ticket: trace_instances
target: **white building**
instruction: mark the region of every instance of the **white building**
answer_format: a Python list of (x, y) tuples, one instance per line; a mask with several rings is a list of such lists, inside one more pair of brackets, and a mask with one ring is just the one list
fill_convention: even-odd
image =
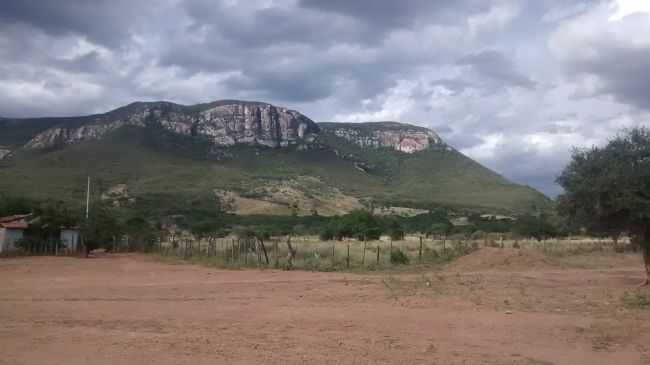
[(61, 228), (60, 235), (60, 240), (62, 245), (67, 249), (72, 251), (76, 251), (78, 249), (80, 241), (80, 234), (78, 228)]
[(11, 251), (16, 249), (15, 243), (24, 237), (24, 232), (28, 227), (28, 219), (31, 218), (31, 214), (26, 214), (22, 215), (16, 215), (5, 217), (0, 217), (0, 253)]

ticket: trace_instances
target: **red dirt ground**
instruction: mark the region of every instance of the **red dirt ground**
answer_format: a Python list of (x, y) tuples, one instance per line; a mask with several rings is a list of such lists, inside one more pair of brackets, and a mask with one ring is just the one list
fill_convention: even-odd
[(258, 364), (262, 363), (369, 364), (614, 364), (621, 365), (650, 364), (650, 311), (625, 307), (622, 301), (625, 291), (633, 291), (643, 277), (639, 264), (604, 270), (538, 269), (531, 271), (500, 271), (491, 265), (489, 271), (458, 274), (453, 269), (412, 274), (359, 274), (262, 271), (227, 271), (195, 266), (166, 264), (140, 255), (114, 255), (88, 259), (70, 258), (27, 258), (0, 260), (0, 364), (113, 364)]

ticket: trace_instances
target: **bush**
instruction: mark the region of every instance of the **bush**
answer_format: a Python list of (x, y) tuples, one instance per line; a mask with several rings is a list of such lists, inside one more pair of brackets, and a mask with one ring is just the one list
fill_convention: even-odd
[(399, 228), (392, 228), (389, 233), (392, 240), (403, 240), (405, 235), (405, 233), (403, 229)]
[(474, 231), (471, 235), (471, 239), (474, 240), (484, 239), (484, 238), (486, 234), (484, 231), (478, 230), (476, 231)]
[(334, 230), (330, 227), (325, 227), (319, 234), (319, 239), (322, 241), (330, 241), (334, 239), (335, 238), (335, 234)]
[(392, 264), (401, 265), (408, 265), (410, 260), (409, 259), (401, 250), (396, 248), (391, 252), (390, 259)]

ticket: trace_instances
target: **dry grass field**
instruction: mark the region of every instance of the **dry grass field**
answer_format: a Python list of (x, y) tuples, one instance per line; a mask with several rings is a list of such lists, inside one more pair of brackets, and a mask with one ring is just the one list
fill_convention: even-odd
[(637, 288), (643, 277), (638, 255), (595, 252), (564, 257), (548, 256), (529, 250), (483, 248), (437, 269), (414, 268), (405, 272), (386, 271), (371, 274), (265, 270), (223, 270), (195, 265), (164, 263), (150, 256), (126, 254), (100, 255), (93, 258), (35, 257), (0, 260), (0, 364), (272, 364), (394, 364), (650, 364), (650, 290)]

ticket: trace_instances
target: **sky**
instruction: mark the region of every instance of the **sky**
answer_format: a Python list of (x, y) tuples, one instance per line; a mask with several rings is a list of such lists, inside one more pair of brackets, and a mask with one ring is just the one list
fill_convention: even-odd
[(353, 122), (392, 120), (429, 127), (458, 150), (512, 180), (535, 187), (551, 197), (562, 191), (553, 181), (570, 158), (572, 148), (603, 145), (621, 129), (650, 124), (650, 1), (642, 0), (140, 0), (4, 0), (0, 2), (0, 117), (66, 116), (104, 112), (134, 101), (164, 100), (188, 104), (224, 99), (260, 100), (295, 109), (316, 121)]

